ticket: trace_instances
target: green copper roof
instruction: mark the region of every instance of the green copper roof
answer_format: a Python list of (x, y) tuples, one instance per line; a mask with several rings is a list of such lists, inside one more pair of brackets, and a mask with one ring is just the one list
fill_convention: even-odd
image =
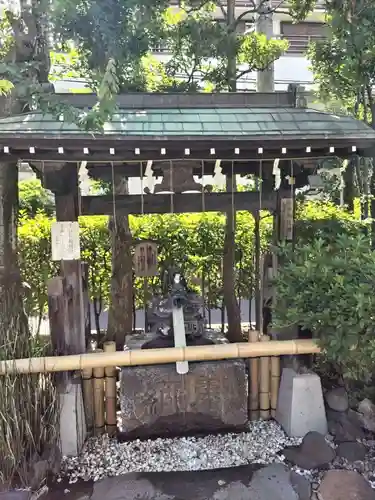
[[(164, 139), (178, 137), (224, 137), (228, 139), (254, 139), (262, 137), (280, 139), (284, 136), (308, 139), (310, 137), (325, 139), (337, 139), (345, 137), (352, 140), (361, 139), (375, 140), (375, 131), (363, 123), (348, 116), (337, 116), (310, 109), (290, 108), (248, 108), (219, 107), (215, 108), (186, 108), (138, 110), (130, 109), (120, 109), (104, 127), (104, 137), (144, 137)], [(37, 112), (29, 113), (0, 119), (0, 138), (13, 137), (25, 138), (33, 136), (59, 138), (93, 136), (92, 132), (84, 132), (74, 124)], [(103, 137), (102, 134), (95, 133), (95, 137)]]

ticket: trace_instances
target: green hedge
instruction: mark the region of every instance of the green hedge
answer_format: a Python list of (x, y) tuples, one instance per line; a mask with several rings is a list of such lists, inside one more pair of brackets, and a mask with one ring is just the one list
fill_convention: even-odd
[[(158, 240), (160, 264), (161, 268), (171, 262), (182, 265), (188, 281), (193, 280), (198, 290), (200, 282), (204, 276), (206, 293), (210, 290), (208, 300), (212, 307), (220, 306), (222, 302), (222, 283), (221, 272), (225, 217), (220, 214), (186, 214), (182, 215), (163, 215), (130, 217), (131, 231), (135, 239), (151, 239)], [(56, 274), (57, 266), (51, 260), (50, 228), (52, 220), (40, 212), (35, 218), (20, 217), (19, 226), (19, 252), (21, 269), (24, 281), (28, 284), (28, 293), (25, 303), (28, 314), (37, 316), (45, 312), (47, 307), (46, 284), (48, 278)], [(91, 300), (96, 301), (104, 307), (108, 306), (111, 274), (111, 256), (107, 217), (93, 216), (80, 218), (82, 259), (89, 265), (89, 285)], [(362, 226), (353, 216), (331, 204), (307, 203), (297, 208), (297, 231), (299, 243), (309, 242), (317, 235), (330, 239), (335, 238), (338, 232), (353, 233), (360, 231)], [(254, 295), (254, 218), (247, 212), (239, 212), (237, 216), (236, 239), (236, 287), (238, 296), (245, 299)], [(263, 250), (271, 243), (272, 217), (266, 213), (261, 214), (261, 243)], [(139, 279), (135, 279), (136, 307), (143, 305), (143, 287)], [(158, 290), (160, 283), (157, 277), (149, 281), (149, 289), (154, 292)]]

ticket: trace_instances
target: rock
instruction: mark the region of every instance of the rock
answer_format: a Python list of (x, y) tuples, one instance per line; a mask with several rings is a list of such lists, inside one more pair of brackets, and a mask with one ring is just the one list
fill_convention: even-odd
[[(120, 398), (122, 423), (121, 430), (123, 439), (171, 436), (189, 432), (196, 432), (241, 431), (246, 430), (247, 420), (247, 390), (246, 365), (242, 359), (206, 362), (189, 363), (189, 372), (183, 377), (177, 373), (175, 364), (129, 367), (123, 368), (121, 374), (121, 394)], [(226, 394), (225, 399), (220, 396)]]
[(327, 410), (328, 428), (329, 432), (334, 436), (336, 442), (342, 442), (355, 441), (358, 439), (364, 439), (366, 436), (361, 424), (358, 414), (350, 409), (347, 413), (332, 411), (334, 410)]
[(337, 456), (342, 457), (346, 459), (351, 462), (360, 461), (364, 460), (367, 452), (366, 448), (363, 444), (356, 442), (343, 442), (339, 444), (336, 450)]
[[(134, 473), (130, 473), (119, 476), (104, 479), (94, 484), (91, 500), (214, 500), (254, 500), (249, 493), (250, 483), (255, 471), (259, 470), (259, 465), (250, 465), (220, 469), (193, 471)], [(276, 500), (300, 500), (294, 496), (290, 498), (276, 497)]]
[(343, 470), (329, 470), (324, 476), (318, 491), (318, 499), (323, 500), (375, 500), (375, 492), (367, 481), (358, 472)]
[(309, 432), (303, 439), (301, 445), (297, 447), (283, 449), (283, 453), (287, 460), (293, 464), (304, 469), (308, 470), (320, 468), (328, 465), (335, 457), (335, 452), (320, 433), (316, 432)]
[(291, 484), (290, 472), (283, 464), (273, 464), (254, 473), (248, 492), (246, 499), (257, 500), (299, 500), (298, 494)]
[(300, 474), (296, 473), (295, 471), (291, 471), (290, 476), (290, 481), (294, 490), (297, 492), (299, 500), (310, 500), (312, 490), (312, 486), (309, 480), (305, 477)]
[(325, 396), (326, 403), (330, 409), (339, 412), (345, 412), (348, 410), (349, 406), (348, 396), (346, 390), (342, 387), (338, 387), (327, 392)]
[(105, 479), (94, 485), (92, 500), (136, 500), (140, 499), (145, 500), (167, 500), (170, 498), (174, 498), (167, 495), (160, 496), (160, 492), (156, 490), (152, 483), (146, 479), (138, 478), (137, 475), (129, 475), (110, 478)]
[(362, 474), (365, 472), (366, 467), (364, 462), (362, 461), (354, 461), (352, 464), (353, 470), (354, 470)]
[(364, 428), (369, 431), (375, 432), (375, 406), (369, 399), (365, 399), (359, 403), (358, 408), (359, 418)]
[(234, 482), (215, 492), (211, 500), (249, 500), (249, 489), (243, 483), (238, 481), (239, 482)]

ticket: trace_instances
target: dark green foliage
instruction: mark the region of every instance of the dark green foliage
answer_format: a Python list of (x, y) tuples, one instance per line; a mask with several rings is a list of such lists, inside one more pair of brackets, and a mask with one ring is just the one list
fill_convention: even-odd
[(35, 217), (38, 212), (42, 212), (48, 216), (52, 216), (55, 211), (55, 206), (53, 194), (49, 191), (43, 188), (40, 181), (36, 179), (24, 181), (19, 182), (19, 208), (22, 213), (26, 214), (27, 217), (31, 218)]
[(297, 324), (303, 328), (311, 330), (325, 351), (328, 360), (333, 363), (344, 377), (365, 381), (371, 376), (375, 363), (375, 338), (374, 334), (375, 296), (373, 292), (375, 281), (375, 254), (371, 249), (369, 239), (361, 234), (354, 235), (339, 233), (334, 239), (319, 238), (293, 249), (287, 246), (280, 248), (280, 258), (282, 263), (276, 282), (277, 301), (274, 310), (275, 327), (283, 327)]

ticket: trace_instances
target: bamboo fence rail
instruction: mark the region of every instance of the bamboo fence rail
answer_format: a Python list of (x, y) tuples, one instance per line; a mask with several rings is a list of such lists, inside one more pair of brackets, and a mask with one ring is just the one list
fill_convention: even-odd
[(42, 357), (0, 361), (0, 375), (12, 373), (41, 373), (82, 370), (100, 368), (108, 368), (118, 366), (129, 366), (163, 364), (175, 363), (179, 361), (205, 361), (225, 359), (270, 357), (274, 356), (310, 354), (319, 353), (320, 349), (314, 340), (306, 339), (265, 342), (248, 342), (229, 344), (202, 346), (192, 346), (181, 348), (169, 348), (113, 352), (104, 352), (52, 357)]

